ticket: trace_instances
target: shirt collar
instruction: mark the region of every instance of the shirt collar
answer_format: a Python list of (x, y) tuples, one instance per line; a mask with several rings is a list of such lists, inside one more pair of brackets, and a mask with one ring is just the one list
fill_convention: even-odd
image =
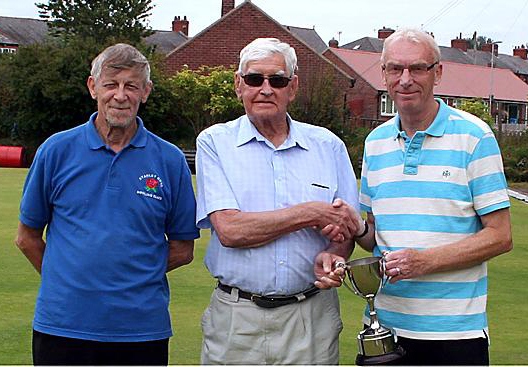
[[(95, 150), (99, 149), (105, 146), (104, 142), (99, 134), (95, 125), (95, 120), (98, 114), (97, 111), (90, 116), (89, 120), (86, 125), (86, 133), (88, 144), (90, 149)], [(147, 142), (147, 131), (141, 118), (138, 115), (136, 118), (136, 122), (138, 126), (137, 130), (129, 145), (136, 147), (145, 147)]]
[[(444, 101), (439, 98), (434, 98), (439, 104), (439, 108), (437, 114), (434, 119), (430, 126), (426, 129), (425, 134), (432, 136), (439, 137), (443, 135), (445, 131), (447, 123), (447, 114), (449, 113), (448, 108)], [(404, 132), (401, 128), (401, 121), (398, 113), (394, 118), (393, 129), (393, 138), (395, 139), (399, 137), (399, 136), (403, 136)]]
[[(265, 142), (267, 140), (256, 128), (251, 122), (248, 116), (244, 114), (241, 118), (240, 128), (237, 137), (236, 146), (239, 147), (253, 140)], [(296, 121), (292, 120), (288, 113), (287, 116), (287, 121), (289, 125), (289, 133), (287, 138), (280, 148), (281, 149), (287, 149), (297, 145), (302, 148), (308, 150), (308, 146), (305, 138), (299, 130)]]

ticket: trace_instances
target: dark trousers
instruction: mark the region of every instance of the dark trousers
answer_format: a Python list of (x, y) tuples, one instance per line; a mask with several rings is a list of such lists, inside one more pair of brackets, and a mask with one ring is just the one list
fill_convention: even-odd
[(62, 337), (46, 334), (33, 330), (33, 365), (164, 365), (168, 365), (168, 339), (143, 342), (101, 342), (86, 340)]
[(397, 365), (473, 365), (480, 365), (482, 366), (489, 365), (489, 359), (488, 342), (487, 338), (466, 339), (458, 340), (421, 340), (398, 337), (398, 344), (404, 348), (406, 352), (405, 356), (397, 361)]

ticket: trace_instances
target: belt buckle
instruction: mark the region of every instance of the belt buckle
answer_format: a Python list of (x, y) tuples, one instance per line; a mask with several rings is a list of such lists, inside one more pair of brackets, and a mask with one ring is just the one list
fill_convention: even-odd
[(275, 307), (272, 302), (270, 302), (266, 299), (260, 295), (254, 294), (252, 294), (250, 300), (258, 306), (260, 307), (267, 308), (273, 308)]

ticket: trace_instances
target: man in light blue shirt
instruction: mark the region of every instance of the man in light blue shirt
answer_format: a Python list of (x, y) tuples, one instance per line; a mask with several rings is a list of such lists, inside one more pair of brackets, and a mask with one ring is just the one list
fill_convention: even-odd
[[(338, 197), (359, 210), (356, 181), (345, 145), (339, 138), (325, 128), (294, 121), (287, 113), (287, 107), (297, 93), (296, 58), (294, 49), (276, 39), (256, 39), (242, 50), (235, 82), (236, 93), (244, 104), (246, 115), (228, 123), (215, 125), (203, 131), (197, 140), (197, 225), (201, 228), (211, 228), (211, 238), (205, 259), (206, 266), (218, 283), (202, 321), (203, 334), (202, 364), (338, 364), (338, 336), (342, 328), (336, 290), (331, 288), (340, 285), (342, 274), (331, 272), (333, 263), (349, 258), (353, 248), (353, 238), (364, 225), (358, 216), (351, 216), (344, 206), (331, 205)], [(325, 238), (319, 230), (325, 227), (334, 229)]]

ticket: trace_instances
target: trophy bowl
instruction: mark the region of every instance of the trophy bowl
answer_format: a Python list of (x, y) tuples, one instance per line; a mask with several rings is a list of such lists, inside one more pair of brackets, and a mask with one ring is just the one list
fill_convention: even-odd
[(356, 365), (370, 365), (389, 364), (396, 361), (404, 355), (405, 351), (397, 343), (396, 334), (390, 329), (380, 325), (374, 305), (374, 301), (375, 297), (381, 288), (385, 285), (389, 278), (385, 276), (385, 260), (381, 257), (367, 257), (350, 261), (346, 263), (339, 263), (335, 265), (344, 268), (349, 284), (344, 279), (343, 283), (348, 289), (357, 295), (367, 300), (369, 309), (370, 325), (360, 332), (357, 337), (359, 352), (356, 359)]

